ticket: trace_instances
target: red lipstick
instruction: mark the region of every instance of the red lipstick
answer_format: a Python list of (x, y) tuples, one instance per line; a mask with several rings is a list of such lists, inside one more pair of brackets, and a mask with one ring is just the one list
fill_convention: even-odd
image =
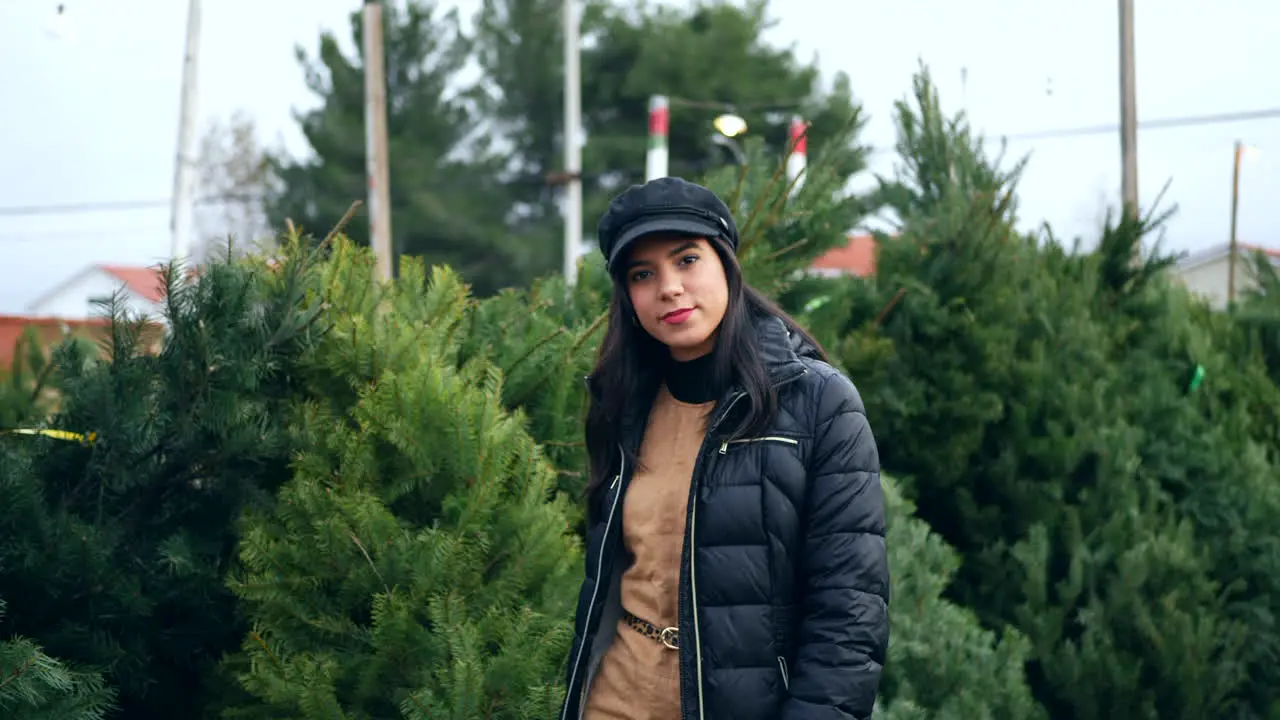
[(685, 308), (667, 313), (662, 317), (662, 321), (669, 324), (680, 324), (687, 320), (693, 312), (693, 308)]

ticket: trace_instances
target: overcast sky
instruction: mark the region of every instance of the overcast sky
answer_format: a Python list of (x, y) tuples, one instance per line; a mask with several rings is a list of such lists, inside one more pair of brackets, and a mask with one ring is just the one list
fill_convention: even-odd
[[(65, 0), (68, 35), (50, 34), (54, 0), (0, 0), (0, 313), (20, 312), (35, 296), (92, 262), (144, 264), (165, 260), (169, 247), (167, 207), (77, 214), (56, 207), (89, 203), (166, 201), (172, 184), (187, 3), (182, 0)], [(977, 127), (992, 137), (1113, 124), (1118, 120), (1117, 4), (1111, 0), (897, 0), (787, 0), (773, 3), (779, 24), (770, 38), (818, 61), (824, 72), (845, 71), (872, 118), (865, 140), (883, 148), (893, 144), (892, 103), (909, 92), (918, 57), (931, 66), (947, 108), (966, 108)], [(1139, 121), (1280, 108), (1279, 3), (1272, 0), (1136, 0), (1136, 31)], [(200, 125), (242, 109), (252, 115), (267, 143), (307, 152), (291, 113), (313, 103), (294, 55), (295, 45), (314, 50), (322, 28), (349, 35), (347, 16), (361, 0), (206, 0), (198, 80)], [(1242, 241), (1280, 246), (1280, 116), (1248, 121), (1139, 132), (1139, 189), (1145, 206), (1171, 181), (1165, 201), (1180, 207), (1168, 230), (1167, 247), (1189, 251), (1224, 242), (1228, 236), (1233, 141), (1240, 139), (1259, 149), (1243, 164), (1239, 233)], [(1048, 222), (1059, 236), (1093, 238), (1106, 206), (1117, 202), (1121, 175), (1117, 133), (1011, 142), (1010, 152), (1033, 156), (1020, 193), (1023, 226)], [(877, 154), (871, 171), (889, 172), (893, 155)], [(463, 0), (464, 15), (474, 12), (475, 0)]]

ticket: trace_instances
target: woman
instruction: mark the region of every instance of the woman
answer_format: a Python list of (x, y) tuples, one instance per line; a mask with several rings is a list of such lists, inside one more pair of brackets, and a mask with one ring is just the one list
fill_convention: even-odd
[(744, 283), (736, 257), (738, 233), (727, 206), (708, 189), (679, 179), (665, 178), (629, 188), (614, 200), (599, 224), (599, 242), (614, 283), (606, 335), (588, 385), (592, 396), (585, 427), (589, 459), (587, 576), (581, 589), (562, 720), (650, 719), (655, 720), (806, 720), (870, 718), (887, 647), (889, 582), (877, 450), (858, 393), (849, 380), (825, 362), (818, 344), (779, 309)]

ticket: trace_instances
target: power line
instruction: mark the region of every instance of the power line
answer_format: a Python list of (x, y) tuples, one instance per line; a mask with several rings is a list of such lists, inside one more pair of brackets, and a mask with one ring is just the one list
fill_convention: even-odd
[[(113, 201), (19, 206), (0, 207), (0, 216), (11, 216), (54, 215), (164, 208), (168, 208), (171, 203), (170, 199), (155, 199), (157, 200)], [(214, 205), (235, 202), (243, 202), (260, 200), (260, 196), (249, 194), (222, 194), (197, 198), (194, 202), (198, 205)]]
[[(1168, 118), (1144, 121), (1139, 120), (1137, 124), (1138, 129), (1163, 129), (1179, 127), (1199, 126), (1247, 121), (1280, 117), (1280, 107), (1259, 110)], [(998, 136), (1010, 140), (1051, 139), (1092, 135), (1118, 133), (1119, 123), (1064, 129), (1002, 135)]]
[[(56, 204), (0, 207), (0, 217), (77, 214), (95, 212), (166, 208), (171, 204), (169, 199)], [(1257, 110), (1166, 118), (1138, 122), (1138, 130), (1151, 130), (1212, 125), (1276, 118), (1280, 118), (1280, 107)], [(1057, 139), (1119, 133), (1119, 123), (1008, 134), (982, 133), (986, 136), (1011, 141)], [(201, 197), (195, 200), (196, 205), (210, 205), (261, 200), (260, 196), (249, 194), (220, 194)], [(874, 148), (873, 151), (889, 151), (893, 148)]]

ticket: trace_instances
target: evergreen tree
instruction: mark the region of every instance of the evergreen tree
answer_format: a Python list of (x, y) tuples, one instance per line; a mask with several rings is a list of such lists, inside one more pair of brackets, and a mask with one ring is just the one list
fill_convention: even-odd
[[(562, 27), (559, 0), (487, 0), (475, 17), (473, 38), (460, 31), (455, 13), (441, 14), (435, 1), (387, 3), (385, 33), (393, 229), (396, 252), (421, 257), (428, 265), (448, 264), (464, 276), (480, 296), (511, 285), (523, 288), (562, 265), (560, 194), (552, 176), (562, 171)], [(749, 136), (763, 138), (773, 158), (786, 153), (790, 115), (800, 114), (812, 123), (810, 150), (815, 153), (839, 135), (855, 108), (847, 78), (838, 75), (828, 89), (821, 84), (815, 64), (798, 64), (791, 49), (771, 47), (761, 39), (769, 24), (767, 2), (753, 2), (743, 7), (719, 0), (688, 10), (593, 1), (585, 4), (582, 51), (585, 208), (589, 227), (621, 184), (643, 181), (649, 95), (659, 93), (672, 96), (671, 173), (693, 177), (733, 160), (711, 141), (713, 117), (732, 107), (749, 121)], [(277, 228), (289, 217), (314, 232), (326, 231), (365, 190), (362, 57), (344, 57), (332, 35), (322, 36), (318, 61), (307, 64), (308, 82), (323, 104), (302, 117), (302, 129), (316, 156), (306, 160), (275, 159), (281, 187), (268, 213)], [(844, 179), (863, 166), (861, 150), (847, 147), (837, 171)], [(477, 58), (484, 75), (475, 81), (459, 74), (469, 57)], [(352, 15), (352, 37), (360, 48), (361, 17)], [(350, 228), (354, 240), (368, 242), (363, 222)]]
[[(458, 25), (457, 11), (442, 12), (434, 0), (411, 0), (406, 3), (384, 3), (384, 31), (390, 195), (394, 249), (398, 253), (425, 258), (429, 264), (448, 264), (465, 274), (483, 293), (524, 280), (530, 261), (518, 244), (505, 241), (502, 219), (508, 207), (496, 173), (500, 166), (469, 89), (454, 90), (472, 48)], [(322, 34), (317, 60), (305, 62), (307, 83), (322, 105), (300, 117), (302, 131), (315, 156), (298, 160), (280, 156), (271, 159), (279, 178), (279, 193), (269, 202), (268, 215), (273, 226), (282, 229), (287, 218), (319, 236), (337, 225), (352, 203), (367, 196), (364, 117), (363, 16), (358, 10), (351, 15), (351, 38), (358, 55), (345, 57), (334, 34)], [(367, 222), (354, 222), (345, 229), (354, 240), (368, 244)]]
[[(1008, 172), (989, 161), (961, 118), (945, 118), (926, 72), (916, 83), (914, 103), (897, 109), (903, 169), (879, 193), (902, 221), (895, 236), (880, 235), (876, 278), (828, 282), (831, 300), (811, 314), (812, 323), (845, 367), (858, 369), (887, 470), (911, 477), (921, 516), (965, 556), (953, 593), (993, 627), (1017, 626), (1033, 644), (1030, 676), (1037, 695), (1053, 716), (1080, 718), (1266, 717), (1265, 676), (1276, 638), (1271, 617), (1275, 596), (1266, 577), (1278, 534), (1253, 520), (1273, 512), (1275, 491), (1261, 478), (1277, 476), (1249, 425), (1250, 406), (1213, 391), (1188, 394), (1189, 356), (1215, 368), (1229, 357), (1214, 353), (1209, 335), (1188, 322), (1193, 304), (1164, 278), (1170, 261), (1153, 252), (1134, 263), (1136, 246), (1158, 220), (1126, 221), (1107, 230), (1097, 252), (1087, 254), (1014, 231), (1016, 166)], [(1248, 572), (1248, 589), (1239, 588), (1240, 572)]]
[[(1096, 309), (1115, 319), (1109, 357), (1119, 371), (1116, 387), (1131, 387), (1132, 398), (1124, 409), (1129, 425), (1142, 431), (1136, 436), (1137, 477), (1160, 487), (1194, 528), (1195, 538), (1209, 558), (1210, 577), (1223, 589), (1229, 618), (1243, 626), (1247, 639), (1234, 659), (1246, 664), (1248, 681), (1238, 698), (1241, 717), (1271, 717), (1280, 707), (1280, 629), (1277, 625), (1280, 596), (1280, 530), (1272, 519), (1280, 512), (1280, 435), (1280, 388), (1269, 378), (1265, 358), (1250, 341), (1248, 329), (1226, 315), (1211, 312), (1203, 301), (1191, 297), (1165, 273), (1146, 277), (1132, 269), (1133, 242), (1120, 223), (1115, 232), (1105, 232), (1098, 253), (1104, 281)], [(1203, 368), (1207, 383), (1193, 385), (1196, 365)]]
[[(30, 424), (42, 422), (55, 405), (59, 374), (51, 356), (51, 348), (45, 346), (34, 327), (27, 327), (18, 338), (9, 368), (0, 370), (0, 433), (7, 430), (26, 429)], [(71, 336), (61, 342), (78, 344), (81, 348), (72, 356), (91, 356), (95, 344), (91, 338)]]
[(113, 319), (105, 363), (78, 344), (63, 345), (54, 353), (61, 407), (46, 423), (50, 428), (86, 434), (82, 443), (42, 436), (0, 436), (0, 594), (8, 603), (7, 630), (41, 645), (51, 655), (74, 666), (102, 668), (118, 695), (118, 718), (198, 718), (212, 701), (210, 672), (222, 654), (236, 646), (245, 629), (224, 579), (236, 540), (233, 522), (245, 506), (266, 502), (286, 473), (289, 452), (282, 401), (289, 396), (296, 357), (307, 342), (308, 318), (300, 314), (299, 268), (283, 266), (271, 275), (237, 263), (204, 267), (198, 284), (186, 285), (178, 268), (167, 269), (163, 346), (155, 347), (154, 327), (126, 315), (114, 299), (107, 308)]
[[(74, 670), (47, 654), (34, 642), (21, 638), (13, 638), (6, 640), (0, 639), (0, 709), (7, 720), (103, 720), (111, 707), (114, 695), (99, 673)], [(0, 598), (0, 620), (4, 619), (5, 602)]]
[(945, 594), (962, 558), (914, 514), (914, 505), (899, 492), (899, 482), (887, 476), (882, 477), (889, 520), (887, 542), (893, 587), (891, 640), (875, 720), (966, 720), (977, 718), (996, 720), (1037, 720), (1047, 717), (1027, 686), (1024, 668), (1032, 650), (1025, 636), (1009, 626), (996, 633), (981, 626), (974, 612), (945, 600)]
[(429, 284), (420, 263), (405, 262), (399, 280), (383, 294), (372, 283), (371, 256), (339, 242), (326, 269), (323, 318), (330, 330), (310, 362), (314, 395), (291, 416), (301, 451), (273, 512), (254, 514), (247, 522), (239, 552), (244, 568), (231, 583), (253, 619), (254, 628), (244, 641), (241, 680), (256, 701), (226, 715), (251, 718), (403, 718), (414, 720), (551, 717), (559, 705), (561, 670), (567, 653), (580, 559), (564, 500), (554, 496), (555, 472), (527, 431), (524, 416), (502, 409), (502, 372), (482, 357), (460, 363), (458, 336), (465, 331), (471, 304), (458, 277), (444, 268), (433, 270)]
[(9, 368), (0, 372), (0, 431), (19, 428), (31, 420), (42, 418), (40, 399), (46, 395), (46, 370), (49, 366), (45, 355), (38, 343), (38, 337), (33, 328), (27, 327), (17, 341)]
[[(1280, 384), (1280, 273), (1271, 256), (1262, 251), (1255, 251), (1248, 268), (1255, 281), (1255, 286), (1247, 290), (1234, 316), (1252, 336), (1253, 344), (1245, 349), (1252, 353), (1259, 353), (1273, 380)], [(1280, 447), (1280, 441), (1274, 445)]]
[[(594, 256), (585, 264), (576, 287), (569, 291), (560, 275), (538, 280), (529, 291), (510, 289), (478, 302), (469, 316), (459, 353), (460, 361), (483, 358), (500, 367), (503, 373), (502, 398), (504, 406), (522, 411), (528, 418), (530, 432), (542, 446), (558, 475), (557, 487), (575, 500), (580, 499), (586, 484), (586, 456), (582, 430), (586, 407), (585, 377), (590, 372), (603, 331), (610, 282), (601, 262)], [(574, 504), (575, 522), (580, 519), (579, 504)]]

